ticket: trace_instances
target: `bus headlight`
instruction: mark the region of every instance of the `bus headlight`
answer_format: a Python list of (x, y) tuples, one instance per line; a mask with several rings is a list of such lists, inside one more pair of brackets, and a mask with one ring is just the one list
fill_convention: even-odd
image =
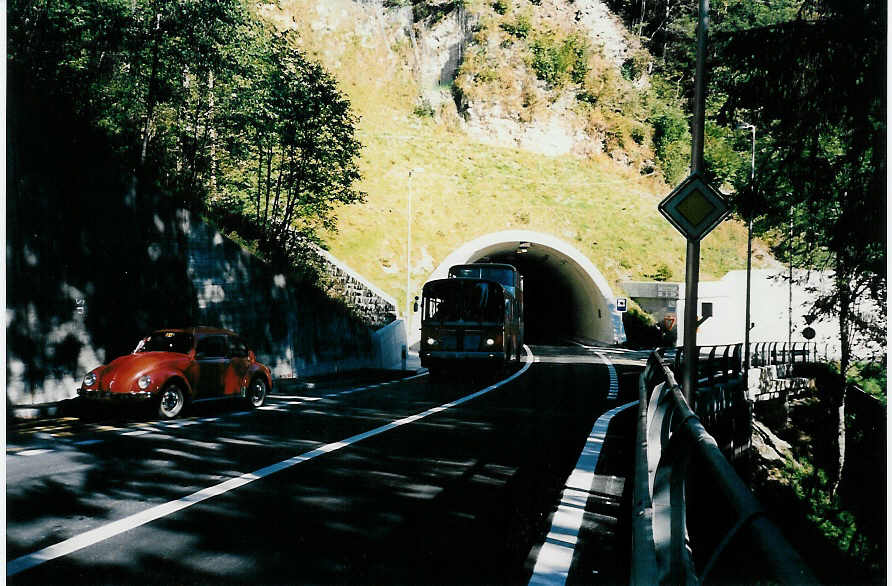
[(485, 342), (487, 346), (491, 346), (495, 344), (495, 340), (492, 338), (487, 338), (485, 341)]
[(437, 343), (437, 339), (432, 337), (428, 337), (426, 340), (427, 345), (432, 346), (436, 345)]

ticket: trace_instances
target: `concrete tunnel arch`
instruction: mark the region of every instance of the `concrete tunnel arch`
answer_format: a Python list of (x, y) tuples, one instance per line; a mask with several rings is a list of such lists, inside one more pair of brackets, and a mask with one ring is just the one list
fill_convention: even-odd
[[(484, 235), (466, 243), (447, 256), (432, 273), (428, 280), (447, 278), (449, 266), (484, 260), (514, 264), (525, 277), (525, 311), (527, 343), (553, 343), (575, 338), (581, 338), (609, 345), (622, 343), (626, 339), (620, 314), (615, 307), (616, 298), (608, 282), (594, 264), (583, 254), (573, 246), (548, 234), (523, 230), (509, 230)], [(517, 253), (522, 243), (530, 244), (526, 253)]]

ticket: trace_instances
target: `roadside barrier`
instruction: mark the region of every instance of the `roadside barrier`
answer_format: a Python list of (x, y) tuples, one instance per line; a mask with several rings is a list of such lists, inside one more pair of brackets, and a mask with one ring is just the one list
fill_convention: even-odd
[[(690, 585), (703, 583), (734, 537), (745, 536), (753, 552), (761, 562), (765, 577), (786, 584), (815, 584), (817, 580), (779, 531), (767, 518), (762, 508), (721, 452), (715, 440), (705, 429), (685, 400), (680, 387), (659, 352), (653, 352), (639, 380), (639, 402), (632, 521), (633, 545), (631, 583), (637, 585), (669, 584)], [(688, 462), (693, 458), (703, 466), (699, 471), (722, 496), (734, 513), (735, 521), (711, 551), (697, 550), (698, 557), (708, 560), (698, 574), (692, 558), (692, 548), (687, 529), (685, 486), (688, 479)], [(723, 364), (738, 353), (725, 350), (721, 353)], [(713, 349), (713, 358), (719, 354)]]

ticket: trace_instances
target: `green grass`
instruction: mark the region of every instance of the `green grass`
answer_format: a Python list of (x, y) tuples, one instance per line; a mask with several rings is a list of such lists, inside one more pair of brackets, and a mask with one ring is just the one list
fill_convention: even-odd
[[(446, 110), (431, 118), (414, 115), (419, 91), (413, 73), (401, 61), (411, 57), (411, 48), (396, 44), (391, 48), (383, 38), (375, 48), (355, 42), (352, 24), (363, 16), (352, 2), (331, 2), (347, 12), (340, 29), (314, 31), (311, 26), (318, 3), (308, 0), (283, 1), (279, 20), (288, 23), (294, 13), (306, 49), (315, 55), (336, 75), (361, 118), (358, 136), (364, 145), (361, 189), (368, 194), (367, 203), (339, 209), (339, 231), (324, 237), (333, 254), (400, 301), (405, 298), (408, 181), (409, 169), (424, 168), (412, 178), (413, 281), (416, 289), (449, 253), (468, 241), (491, 232), (512, 229), (525, 229), (548, 233), (576, 247), (597, 266), (618, 292), (620, 280), (643, 279), (665, 265), (677, 281), (684, 278), (685, 241), (657, 211), (658, 202), (672, 189), (655, 176), (646, 177), (604, 156), (583, 159), (572, 156), (549, 157), (517, 149), (488, 146), (472, 140), (461, 130), (457, 115)], [(746, 231), (742, 223), (726, 222), (702, 242), (701, 275), (703, 279), (720, 278), (727, 270), (745, 267)], [(423, 266), (424, 256), (432, 260)]]

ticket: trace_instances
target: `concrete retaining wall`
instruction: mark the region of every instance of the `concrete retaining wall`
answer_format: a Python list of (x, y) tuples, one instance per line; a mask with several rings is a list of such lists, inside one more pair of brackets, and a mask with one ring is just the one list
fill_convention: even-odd
[(155, 198), (151, 205), (136, 206), (131, 198), (102, 196), (60, 208), (61, 200), (51, 203), (9, 199), (9, 232), (7, 242), (7, 407), (40, 404), (71, 398), (86, 371), (132, 350), (139, 338), (154, 329), (200, 325), (224, 327), (241, 333), (278, 378), (311, 376), (361, 368), (398, 368), (406, 331), (399, 324), (379, 329), (395, 317), (395, 304), (375, 294), (351, 272), (349, 284), (363, 307), (361, 318), (343, 302), (332, 300), (317, 288), (274, 270), (206, 223), (163, 197)]

